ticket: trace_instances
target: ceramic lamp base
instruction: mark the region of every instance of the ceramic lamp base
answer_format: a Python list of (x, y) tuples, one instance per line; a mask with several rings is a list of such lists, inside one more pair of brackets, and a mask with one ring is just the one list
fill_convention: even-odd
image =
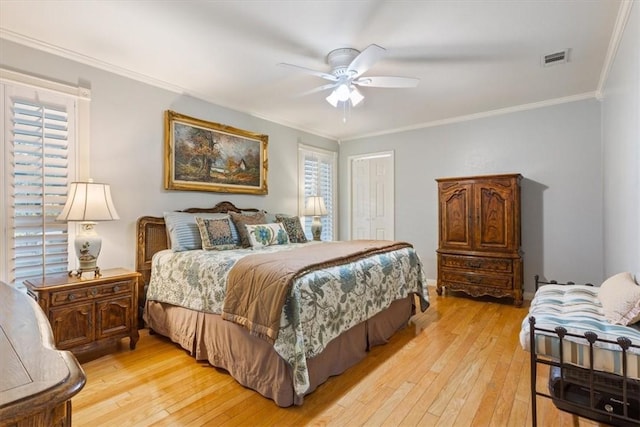
[[(79, 267), (74, 274), (79, 277), (81, 276), (83, 272), (94, 272), (95, 276), (100, 276), (100, 270), (97, 265), (97, 261), (101, 248), (102, 239), (96, 232), (94, 229), (95, 222), (81, 222), (82, 232), (76, 236), (74, 244), (79, 263)], [(73, 272), (69, 272), (69, 276), (73, 274)]]
[(311, 229), (314, 241), (321, 241), (322, 225), (320, 218), (320, 216), (314, 216), (312, 222)]

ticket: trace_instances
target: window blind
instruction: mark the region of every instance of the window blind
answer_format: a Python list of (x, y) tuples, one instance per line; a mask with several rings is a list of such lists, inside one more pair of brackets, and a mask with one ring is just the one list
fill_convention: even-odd
[(9, 160), (6, 173), (8, 212), (8, 281), (19, 286), (26, 279), (54, 273), (66, 272), (68, 268), (68, 256), (69, 240), (67, 223), (55, 221), (64, 206), (72, 169), (72, 146), (73, 136), (70, 130), (73, 122), (74, 100), (60, 95), (57, 103), (49, 103), (41, 100), (52, 96), (14, 96), (21, 90), (7, 91), (4, 106), (4, 115), (8, 124), (6, 134), (9, 140), (7, 155)]
[[(319, 195), (323, 197), (328, 213), (326, 216), (321, 217), (322, 229), (321, 240), (333, 240), (335, 235), (335, 227), (334, 227), (336, 215), (335, 209), (336, 163), (336, 157), (335, 153), (322, 150), (315, 150), (309, 147), (300, 147), (301, 166), (300, 170), (301, 176), (301, 187), (299, 196), (300, 206), (300, 212), (304, 212), (304, 204), (307, 198), (311, 196)], [(303, 225), (308, 239), (312, 236), (311, 230), (312, 216), (303, 216)]]

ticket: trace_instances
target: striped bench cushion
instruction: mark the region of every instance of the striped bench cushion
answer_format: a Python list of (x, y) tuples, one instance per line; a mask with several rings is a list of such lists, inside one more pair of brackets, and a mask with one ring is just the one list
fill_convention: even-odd
[[(531, 303), (529, 313), (523, 320), (520, 335), (520, 343), (525, 351), (530, 351), (529, 334), (530, 326), (528, 317), (533, 316), (537, 319), (534, 327), (551, 330), (558, 326), (562, 326), (570, 333), (582, 336), (589, 331), (594, 332), (599, 338), (614, 341), (615, 343), (595, 342), (593, 369), (623, 375), (622, 353), (620, 346), (615, 341), (620, 337), (628, 337), (634, 346), (627, 351), (628, 377), (640, 380), (640, 325), (623, 326), (612, 324), (606, 321), (602, 307), (598, 298), (598, 288), (580, 285), (544, 285), (537, 291)], [(589, 343), (585, 338), (565, 337), (563, 344), (563, 351), (565, 362), (585, 368), (590, 368)], [(560, 341), (556, 334), (536, 331), (536, 353), (559, 361), (560, 351)]]

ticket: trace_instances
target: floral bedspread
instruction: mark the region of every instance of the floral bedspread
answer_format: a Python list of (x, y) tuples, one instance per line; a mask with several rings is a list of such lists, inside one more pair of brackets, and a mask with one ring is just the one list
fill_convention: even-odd
[[(428, 306), (428, 296), (425, 277), (421, 262), (414, 248), (405, 248), (377, 255), (348, 264), (311, 272), (294, 281), (291, 292), (284, 306), (277, 339), (274, 344), (275, 351), (293, 366), (294, 388), (300, 396), (308, 389), (309, 381), (306, 360), (320, 353), (331, 340), (350, 328), (362, 322), (388, 307), (394, 301), (415, 293), (420, 296), (423, 310)], [(241, 249), (237, 250), (217, 251), (194, 250), (181, 252), (161, 251), (154, 255), (152, 273), (147, 294), (147, 299), (167, 303), (205, 312), (220, 314), (224, 303), (227, 274), (237, 260), (246, 255), (255, 254), (255, 250)], [(261, 248), (260, 252), (290, 251), (302, 245), (323, 243), (278, 245)]]

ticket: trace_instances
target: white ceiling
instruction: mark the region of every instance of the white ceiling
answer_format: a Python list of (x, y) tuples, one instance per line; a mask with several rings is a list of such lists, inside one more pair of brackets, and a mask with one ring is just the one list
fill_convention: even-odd
[[(124, 0), (78, 1), (0, 0), (0, 37), (22, 43), (243, 112), (323, 136), (341, 140), (423, 126), (514, 107), (594, 96), (600, 90), (601, 78), (607, 67), (607, 54), (621, 0), (383, 1), (187, 1), (132, 1)], [(420, 78), (419, 87), (410, 89), (362, 88), (366, 100), (348, 113), (344, 124), (342, 110), (331, 107), (323, 98), (329, 93), (295, 96), (328, 82), (317, 77), (277, 66), (281, 61), (327, 72), (326, 55), (335, 48), (352, 47), (361, 50), (374, 43), (387, 49), (387, 55), (364, 75), (394, 75)], [(570, 60), (567, 64), (541, 67), (541, 56), (570, 47)]]

